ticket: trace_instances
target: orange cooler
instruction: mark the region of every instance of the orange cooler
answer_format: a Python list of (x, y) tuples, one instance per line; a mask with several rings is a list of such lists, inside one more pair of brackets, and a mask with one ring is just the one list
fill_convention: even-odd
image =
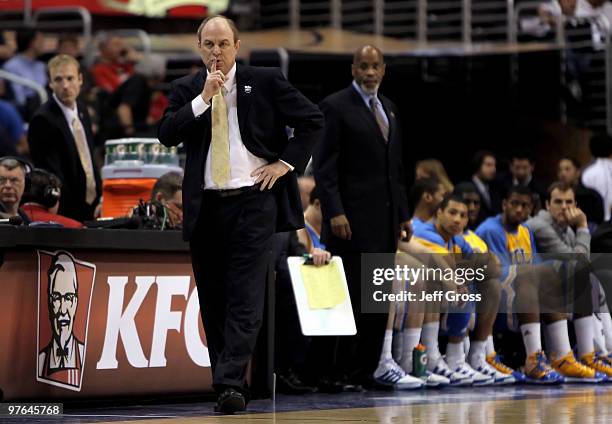
[(175, 147), (167, 148), (159, 143), (158, 139), (146, 138), (127, 138), (125, 139), (108, 140), (105, 144), (105, 165), (102, 169), (103, 189), (102, 216), (113, 218), (126, 216), (138, 203), (140, 199), (150, 200), (151, 191), (157, 179), (168, 172), (176, 172), (183, 173)]

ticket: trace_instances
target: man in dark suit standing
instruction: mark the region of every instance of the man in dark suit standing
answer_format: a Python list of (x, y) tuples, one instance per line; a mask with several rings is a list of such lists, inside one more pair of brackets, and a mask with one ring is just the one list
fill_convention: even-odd
[(535, 215), (544, 206), (544, 202), (547, 197), (547, 184), (534, 176), (535, 164), (535, 159), (532, 153), (526, 149), (514, 151), (511, 156), (511, 160), (509, 166), (509, 173), (501, 176), (500, 182), (501, 190), (504, 197), (511, 187), (518, 186), (523, 186), (529, 188), (533, 195), (533, 210), (531, 215)]
[(101, 194), (100, 176), (93, 159), (93, 137), (89, 115), (86, 106), (77, 100), (83, 81), (78, 62), (72, 56), (58, 55), (50, 60), (48, 67), (50, 80), (49, 85), (53, 92), (52, 98), (38, 109), (31, 120), (28, 132), (28, 141), (33, 162), (36, 167), (44, 169), (56, 175), (62, 181), (62, 187), (59, 214), (66, 216), (81, 222), (93, 219)]
[(316, 147), (313, 155), (314, 175), (319, 192), (324, 221), (322, 229), (322, 240), (333, 254), (341, 256), (345, 266), (353, 307), (356, 311), (358, 334), (358, 363), (348, 369), (348, 374), (354, 374), (355, 382), (367, 382), (376, 367), (385, 330), (386, 314), (360, 314), (361, 297), (360, 278), (361, 253), (395, 253), (401, 228), (410, 232), (408, 207), (404, 185), (400, 123), (396, 106), (377, 91), (385, 73), (385, 65), (382, 53), (374, 46), (366, 45), (355, 53), (352, 66), (354, 80), (350, 86), (326, 98), (320, 106), (325, 116), (325, 128), (323, 140)]
[[(304, 224), (295, 170), (304, 171), (313, 146), (320, 137), (323, 124), (322, 115), (319, 109), (288, 83), (279, 70), (237, 65), (235, 60), (240, 44), (236, 28), (231, 20), (218, 16), (206, 19), (200, 26), (197, 36), (198, 46), (206, 69), (173, 82), (169, 97), (169, 105), (158, 127), (158, 136), (163, 145), (172, 146), (183, 142), (186, 150), (186, 161), (183, 185), (184, 237), (190, 242), (193, 269), (200, 298), (200, 304), (211, 360), (214, 388), (219, 394), (216, 410), (224, 414), (244, 410), (249, 396), (245, 380), (247, 365), (251, 357), (262, 320), (266, 271), (270, 258), (270, 242), (274, 232), (295, 230)], [(287, 127), (293, 128), (293, 137), (288, 139)]]
[(477, 151), (472, 159), (472, 170), (473, 168), (472, 182), (476, 188), (482, 200), (478, 218), (478, 224), (490, 216), (497, 215), (501, 210), (501, 197), (495, 183), (495, 179), (497, 171), (497, 161), (494, 153), (485, 150)]

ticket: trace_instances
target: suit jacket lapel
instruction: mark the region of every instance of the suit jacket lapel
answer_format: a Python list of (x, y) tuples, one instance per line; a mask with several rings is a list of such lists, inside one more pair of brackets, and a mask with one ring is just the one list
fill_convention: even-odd
[(350, 88), (352, 95), (353, 102), (354, 102), (361, 113), (363, 121), (368, 123), (372, 132), (377, 135), (376, 139), (384, 145), (385, 143), (384, 139), (381, 132), (380, 128), (373, 113), (369, 107), (365, 103), (361, 96), (351, 84)]
[(236, 73), (236, 80), (237, 112), (238, 119), (241, 136), (244, 142), (246, 136), (248, 133), (246, 124), (249, 112), (252, 102), (252, 90), (257, 89), (257, 87), (253, 87), (250, 85), (251, 79), (251, 74), (247, 68), (237, 64)]
[(74, 152), (78, 154), (78, 152), (76, 149), (74, 138), (72, 131), (67, 122), (64, 114), (54, 98), (51, 98), (51, 106), (50, 110), (55, 116), (55, 121), (58, 125), (65, 139), (68, 143), (68, 148)]

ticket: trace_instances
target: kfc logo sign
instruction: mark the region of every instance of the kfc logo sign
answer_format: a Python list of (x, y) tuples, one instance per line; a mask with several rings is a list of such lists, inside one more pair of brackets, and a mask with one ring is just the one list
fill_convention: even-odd
[(87, 347), (87, 331), (89, 319), (89, 313), (94, 286), (96, 267), (92, 264), (77, 260), (69, 253), (64, 251), (48, 252), (38, 250), (38, 314), (37, 337), (37, 381), (75, 391), (81, 390)]
[[(207, 348), (199, 333), (200, 313), (197, 290), (195, 288), (190, 292), (191, 276), (137, 276), (134, 280), (136, 290), (124, 308), (126, 288), (129, 282), (128, 276), (109, 276), (107, 282), (109, 289), (108, 309), (105, 335), (102, 353), (97, 365), (97, 369), (117, 369), (119, 365), (117, 358), (117, 346), (120, 338), (123, 344), (129, 364), (136, 368), (167, 367), (166, 344), (168, 332), (175, 331), (182, 333), (188, 357), (199, 367), (210, 367), (210, 361)], [(147, 331), (152, 331), (152, 340), (149, 359), (144, 353), (136, 321), (137, 314), (142, 311), (143, 301), (156, 285), (157, 296), (155, 303), (153, 322)], [(171, 309), (172, 301), (175, 296), (187, 300), (185, 312)]]

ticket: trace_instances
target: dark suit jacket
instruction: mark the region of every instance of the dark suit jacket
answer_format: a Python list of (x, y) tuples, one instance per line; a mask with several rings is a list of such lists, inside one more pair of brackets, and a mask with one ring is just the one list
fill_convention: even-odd
[[(385, 142), (374, 115), (352, 85), (322, 100), (320, 107), (325, 116), (325, 130), (323, 140), (315, 148), (313, 156), (313, 168), (320, 196), (324, 222), (322, 230), (322, 240), (330, 249), (361, 252), (395, 252), (399, 230), (399, 223), (409, 219), (408, 206), (404, 185), (400, 124), (397, 108), (390, 100), (378, 94), (389, 121), (389, 143)], [(330, 219), (344, 213), (348, 218), (352, 233), (352, 241), (345, 241), (333, 236), (330, 227)]]
[[(295, 167), (295, 171), (283, 176), (275, 183), (274, 188), (278, 208), (276, 230), (280, 232), (301, 228), (304, 224), (296, 174), (303, 171), (309, 159), (313, 145), (320, 137), (323, 125), (323, 117), (318, 108), (307, 99), (286, 80), (278, 69), (246, 66), (238, 64), (236, 72), (238, 122), (243, 143), (251, 153), (271, 163), (281, 159)], [(202, 189), (204, 181), (204, 166), (211, 139), (211, 108), (195, 119), (190, 102), (203, 91), (207, 71), (203, 69), (195, 75), (183, 77), (173, 82), (169, 96), (169, 105), (158, 127), (158, 138), (165, 146), (173, 146), (183, 142), (186, 150), (185, 176), (183, 182), (184, 238), (189, 241), (196, 225), (202, 203)], [(294, 128), (294, 137), (288, 141), (286, 126)]]
[[(545, 203), (547, 195), (547, 184), (541, 180), (533, 176), (528, 185), (527, 186), (532, 192), (534, 196), (534, 215), (540, 209), (545, 207)], [(510, 172), (502, 176), (499, 180), (499, 185), (501, 188), (502, 195), (502, 199), (506, 197), (506, 195), (509, 190), (513, 185), (513, 178)]]
[[(92, 158), (96, 183), (97, 198), (91, 206), (85, 202), (86, 192), (86, 179), (72, 132), (60, 107), (53, 97), (36, 111), (30, 123), (28, 134), (28, 139), (32, 161), (35, 167), (42, 168), (56, 175), (62, 182), (59, 214), (82, 222), (93, 219), (93, 213), (99, 201), (102, 186), (99, 173)], [(91, 128), (91, 123), (86, 106), (79, 102), (77, 106), (80, 120), (85, 130), (90, 153), (92, 156), (94, 147), (94, 139)]]
[(490, 208), (485, 201), (483, 193), (480, 191), (478, 186), (471, 179), (471, 181), (478, 192), (479, 192), (481, 200), (481, 205), (478, 218), (478, 225), (484, 221), (487, 217), (495, 216), (501, 212), (501, 199), (500, 190), (498, 186), (497, 181), (492, 181), (488, 183), (488, 192), (491, 203)]

